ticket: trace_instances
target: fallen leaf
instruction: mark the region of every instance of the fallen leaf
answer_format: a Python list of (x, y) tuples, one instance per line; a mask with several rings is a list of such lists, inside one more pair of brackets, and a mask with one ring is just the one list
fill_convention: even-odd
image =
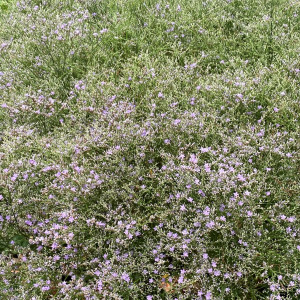
[(160, 288), (161, 288), (168, 293), (169, 292), (172, 290), (172, 286), (168, 283), (166, 282), (162, 282), (160, 286)]

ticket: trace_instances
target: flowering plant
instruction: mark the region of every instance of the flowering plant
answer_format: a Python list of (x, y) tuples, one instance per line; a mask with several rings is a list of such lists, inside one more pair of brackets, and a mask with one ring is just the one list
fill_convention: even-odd
[(15, 2), (0, 20), (0, 299), (297, 299), (300, 293), (299, 256), (300, 252), (299, 233), (299, 114), (299, 6), (297, 1), (274, 1), (270, 4), (262, 1), (145, 1), (87, 1), (30, 0)]

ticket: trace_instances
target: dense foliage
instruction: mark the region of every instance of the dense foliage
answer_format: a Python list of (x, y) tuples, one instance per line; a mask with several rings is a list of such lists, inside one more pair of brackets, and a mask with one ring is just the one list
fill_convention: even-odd
[(7, 299), (223, 299), (300, 299), (299, 184), (300, 162), (299, 158), (300, 102), (299, 76), (300, 62), (300, 3), (296, 0), (172, 0), (168, 1), (136, 0), (31, 0), (14, 3), (6, 0), (0, 15), (0, 299)]

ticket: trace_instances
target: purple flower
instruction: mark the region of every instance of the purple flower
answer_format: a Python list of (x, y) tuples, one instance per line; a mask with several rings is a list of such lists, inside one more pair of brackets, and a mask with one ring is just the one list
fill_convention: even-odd
[(202, 290), (198, 291), (198, 296), (200, 297), (204, 294)]
[(212, 299), (212, 293), (209, 291), (208, 291), (205, 296), (206, 300), (208, 300)]
[(198, 159), (195, 154), (191, 154), (189, 161), (190, 162), (194, 164), (197, 164), (198, 163)]
[(206, 163), (204, 166), (205, 171), (208, 173), (212, 172), (211, 171), (210, 165)]
[(270, 289), (272, 292), (276, 291), (277, 287), (276, 284), (272, 284), (270, 287)]
[(253, 216), (253, 212), (251, 211), (247, 211), (247, 215), (248, 217), (252, 217)]
[(209, 216), (210, 214), (210, 208), (209, 207), (205, 207), (205, 208), (203, 212), (203, 213), (205, 216)]
[(14, 174), (11, 178), (12, 181), (15, 182), (18, 176), (18, 174)]
[(199, 194), (203, 197), (205, 197), (205, 193), (200, 189), (198, 192), (198, 194)]
[(53, 258), (53, 261), (57, 261), (61, 258), (60, 257), (59, 255), (55, 255)]
[(121, 279), (122, 279), (128, 283), (130, 282), (130, 278), (128, 274), (124, 272), (121, 277)]
[(246, 179), (242, 174), (238, 174), (238, 176), (237, 177), (239, 181), (244, 182), (246, 181)]
[(177, 119), (176, 120), (175, 119), (173, 123), (176, 127), (181, 121), (182, 120)]
[(108, 32), (108, 30), (109, 29), (105, 28), (101, 30), (100, 31), (101, 34)]
[(211, 222), (206, 223), (206, 227), (211, 228), (213, 228), (215, 224), (215, 222), (213, 221), (209, 221)]
[(183, 235), (188, 235), (188, 233), (189, 233), (187, 229), (184, 229), (182, 232)]
[(51, 249), (56, 249), (60, 246), (55, 242), (54, 242), (51, 247), (53, 248)]

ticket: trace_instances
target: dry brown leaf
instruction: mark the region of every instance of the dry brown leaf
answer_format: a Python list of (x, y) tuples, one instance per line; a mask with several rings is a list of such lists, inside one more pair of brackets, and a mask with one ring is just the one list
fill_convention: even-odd
[(173, 289), (172, 288), (171, 284), (170, 284), (166, 282), (162, 282), (160, 286), (160, 288), (161, 288), (168, 293), (169, 292)]
[(166, 293), (167, 291), (167, 293), (172, 291), (172, 285), (170, 283), (166, 282), (166, 280), (169, 276), (169, 274), (166, 274), (162, 276), (162, 281), (160, 285), (160, 288), (164, 290)]

